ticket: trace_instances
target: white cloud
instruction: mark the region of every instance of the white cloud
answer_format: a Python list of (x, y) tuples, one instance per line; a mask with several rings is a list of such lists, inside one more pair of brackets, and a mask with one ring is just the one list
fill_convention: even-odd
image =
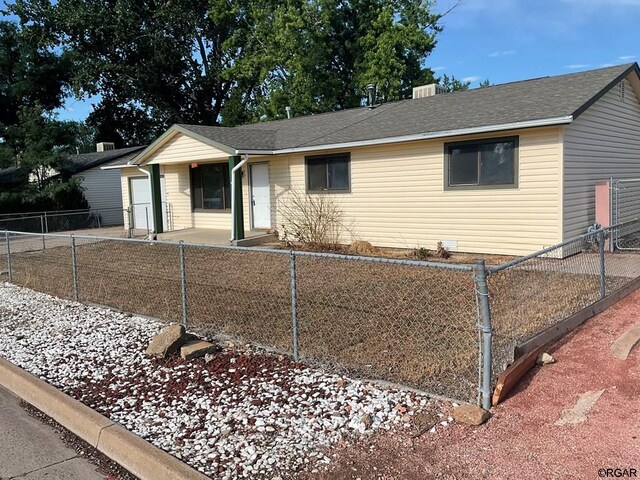
[(624, 55), (626, 56), (622, 56), (618, 57), (619, 60), (626, 61), (635, 59), (637, 57), (634, 55)]
[(590, 66), (589, 64), (572, 64), (564, 66), (567, 69), (579, 69), (586, 68)]
[(493, 58), (508, 55), (513, 55), (516, 53), (515, 50), (506, 50), (504, 51), (495, 51), (488, 54), (488, 56)]
[(446, 67), (444, 66), (435, 66), (437, 67), (433, 67), (430, 69), (434, 71), (434, 72), (446, 70)]
[(464, 82), (475, 82), (480, 80), (482, 78), (478, 76), (467, 76), (469, 77), (465, 77), (461, 80)]

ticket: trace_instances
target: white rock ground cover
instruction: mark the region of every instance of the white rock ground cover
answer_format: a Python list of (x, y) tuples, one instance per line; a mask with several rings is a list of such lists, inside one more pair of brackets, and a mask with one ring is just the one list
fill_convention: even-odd
[(379, 429), (409, 428), (412, 419), (428, 411), (438, 422), (430, 431), (446, 427), (451, 418), (445, 418), (446, 407), (441, 403), (415, 392), (387, 388), (329, 373), (253, 349), (224, 346), (208, 363), (201, 359), (184, 361), (178, 357), (158, 361), (145, 357), (144, 351), (151, 337), (161, 329), (164, 324), (150, 319), (64, 300), (4, 283), (0, 285), (0, 355), (55, 386), (204, 473), (215, 478), (285, 478), (303, 470), (310, 471), (325, 468), (331, 461), (331, 447), (354, 441)]

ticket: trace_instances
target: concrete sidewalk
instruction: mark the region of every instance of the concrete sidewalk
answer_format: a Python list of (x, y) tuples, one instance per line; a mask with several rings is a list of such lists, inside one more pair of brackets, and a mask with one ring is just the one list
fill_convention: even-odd
[(0, 387), (0, 480), (20, 479), (29, 480), (105, 480), (106, 476), (98, 473), (97, 466), (78, 456), (74, 450), (66, 446), (54, 429), (29, 415), (19, 404), (19, 399), (6, 390)]

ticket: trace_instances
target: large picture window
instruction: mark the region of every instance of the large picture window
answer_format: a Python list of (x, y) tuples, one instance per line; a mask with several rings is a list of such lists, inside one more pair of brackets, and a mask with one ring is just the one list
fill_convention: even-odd
[(220, 164), (210, 164), (200, 165), (191, 169), (192, 209), (229, 209), (231, 204), (230, 195), (230, 180), (228, 163)]
[(336, 154), (308, 157), (306, 159), (306, 181), (307, 191), (311, 193), (326, 192), (346, 192), (350, 191), (350, 156), (347, 152), (346, 154)]
[(517, 136), (508, 138), (492, 139), (477, 141), (445, 144), (447, 187), (515, 187), (517, 182), (517, 162), (518, 140)]

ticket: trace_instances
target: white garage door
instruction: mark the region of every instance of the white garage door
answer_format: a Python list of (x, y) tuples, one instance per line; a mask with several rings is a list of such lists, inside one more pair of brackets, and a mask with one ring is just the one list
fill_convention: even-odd
[[(154, 227), (152, 210), (150, 181), (148, 177), (132, 177), (130, 180), (132, 228), (136, 229), (153, 231)], [(160, 180), (161, 188), (161, 195), (163, 214), (163, 225), (166, 230), (167, 224), (166, 191), (165, 184), (165, 180), (162, 175)]]

